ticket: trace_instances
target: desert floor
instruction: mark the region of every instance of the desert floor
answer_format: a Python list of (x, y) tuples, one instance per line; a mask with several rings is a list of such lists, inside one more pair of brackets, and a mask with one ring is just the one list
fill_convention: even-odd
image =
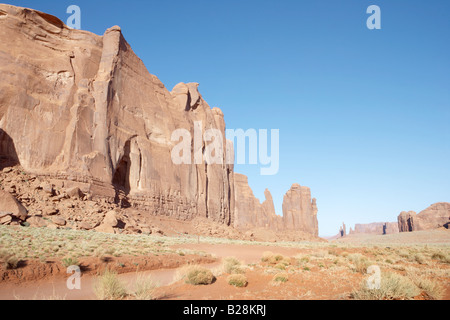
[[(62, 299), (69, 300), (114, 299), (197, 300), (313, 300), (384, 299), (414, 299), (418, 300), (441, 299), (450, 300), (450, 231), (439, 230), (380, 236), (353, 236), (329, 242), (287, 242), (267, 243), (198, 237), (163, 237), (124, 235), (112, 235), (90, 232), (14, 227), (0, 227), (0, 299), (6, 300), (25, 299)], [(214, 276), (210, 284), (204, 285), (189, 284), (186, 275), (190, 270), (210, 270)], [(77, 265), (81, 268), (80, 290), (68, 290), (66, 283), (68, 278), (67, 269), (68, 265)], [(105, 269), (112, 271), (113, 285), (121, 287), (120, 295), (100, 296), (98, 287), (112, 285), (104, 280)], [(366, 282), (377, 274), (367, 273), (369, 266), (377, 266), (381, 272), (380, 277), (381, 283), (377, 290), (369, 290)], [(231, 273), (244, 282), (242, 288), (229, 284)]]

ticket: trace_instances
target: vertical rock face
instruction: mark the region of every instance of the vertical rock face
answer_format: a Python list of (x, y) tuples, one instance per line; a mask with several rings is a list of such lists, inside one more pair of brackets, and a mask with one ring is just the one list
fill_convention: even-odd
[[(77, 187), (91, 198), (99, 197), (144, 210), (153, 215), (162, 215), (181, 220), (187, 220), (200, 217), (240, 228), (260, 227), (275, 230), (305, 231), (317, 236), (317, 208), (308, 188), (294, 185), (285, 197), (283, 207), (284, 219), (276, 215), (272, 197), (269, 191), (265, 192), (266, 200), (261, 204), (254, 196), (244, 175), (234, 175), (234, 168), (228, 160), (235, 157), (225, 138), (225, 124), (223, 112), (217, 108), (211, 109), (198, 90), (198, 83), (179, 83), (170, 93), (155, 75), (151, 75), (124, 38), (119, 27), (112, 27), (101, 36), (84, 31), (70, 29), (55, 17), (34, 10), (0, 4), (0, 124), (0, 164), (11, 163), (19, 164), (28, 172), (70, 182), (70, 186)], [(180, 158), (190, 151), (186, 161), (175, 163), (172, 158), (174, 148), (181, 144), (187, 144), (180, 154)], [(217, 162), (204, 159), (212, 142), (220, 144), (222, 152), (211, 154)], [(219, 133), (220, 138), (208, 139), (205, 134), (209, 129)], [(189, 134), (189, 139), (174, 135), (179, 129)]]
[[(178, 84), (171, 94), (155, 76), (150, 74), (123, 37), (119, 27), (108, 28), (103, 37), (83, 31), (69, 29), (55, 17), (37, 11), (1, 4), (0, 33), (0, 150), (3, 156), (11, 155), (28, 172), (49, 175), (80, 182), (83, 191), (113, 198), (126, 197), (128, 201), (155, 214), (163, 214), (179, 219), (189, 219), (197, 215), (230, 225), (233, 218), (233, 167), (229, 165), (185, 164), (176, 166), (171, 159), (171, 151), (175, 144), (170, 138), (175, 129), (187, 129), (194, 136), (194, 123), (198, 122), (199, 130), (216, 129), (224, 135), (225, 124), (222, 112), (217, 108), (211, 109), (198, 92), (198, 84)], [(199, 151), (205, 148), (204, 140), (200, 139)]]
[(309, 188), (305, 187), (301, 187), (297, 184), (293, 186), (284, 197), (283, 210), (283, 217), (276, 215), (275, 209), (272, 196), (269, 190), (264, 191), (266, 200), (262, 203), (256, 198), (248, 184), (248, 178), (240, 174), (235, 174), (235, 221), (234, 226), (238, 229), (246, 230), (254, 228), (263, 228), (279, 232), (294, 231), (300, 231), (314, 236), (318, 236), (317, 208), (315, 199), (311, 200), (311, 193)]
[(294, 184), (284, 197), (283, 204), (283, 217), (284, 227), (289, 230), (298, 230), (310, 233), (314, 235), (318, 236), (318, 227), (316, 199), (311, 199), (311, 190), (307, 187), (303, 187), (297, 184)]
[(346, 226), (344, 222), (340, 228), (340, 229), (339, 233), (340, 237), (346, 237), (347, 233), (346, 228)]
[(413, 211), (407, 212), (402, 212), (398, 217), (398, 227), (401, 232), (409, 232), (425, 230), (429, 230), (438, 228), (443, 227), (449, 228), (450, 218), (450, 203), (443, 202), (445, 203), (437, 203), (432, 205), (428, 208), (424, 210), (417, 214)]
[(234, 177), (235, 187), (235, 201), (236, 199), (234, 215), (235, 216), (234, 225), (235, 228), (244, 230), (252, 228), (262, 223), (260, 218), (260, 214), (263, 209), (258, 199), (254, 196), (253, 192), (249, 186), (247, 177), (243, 175), (235, 173)]
[(398, 217), (398, 227), (400, 232), (410, 232), (414, 231), (414, 217), (416, 216), (416, 212), (412, 211), (408, 211), (410, 212), (401, 212), (399, 216)]
[(389, 223), (385, 223), (383, 227), (383, 234), (393, 234), (401, 232), (399, 230), (398, 223), (394, 222), (387, 222)]
[(235, 185), (235, 216), (234, 227), (238, 229), (245, 230), (256, 228), (264, 228), (276, 231), (283, 229), (282, 223), (282, 218), (276, 215), (272, 196), (269, 190), (265, 191), (266, 200), (261, 204), (259, 200), (254, 196), (253, 192), (249, 186), (247, 177), (243, 175), (235, 173), (234, 179)]

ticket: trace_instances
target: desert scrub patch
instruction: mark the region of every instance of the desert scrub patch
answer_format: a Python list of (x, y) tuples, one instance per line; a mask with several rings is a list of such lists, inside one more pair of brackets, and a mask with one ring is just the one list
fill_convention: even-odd
[(434, 260), (440, 261), (442, 263), (450, 264), (450, 256), (449, 254), (445, 254), (441, 252), (436, 252), (432, 254), (431, 259)]
[(409, 259), (410, 255), (411, 255), (409, 251), (405, 250), (399, 250), (398, 252), (397, 250), (397, 255), (405, 259)]
[(184, 281), (185, 283), (193, 285), (209, 285), (213, 283), (215, 279), (214, 275), (209, 269), (196, 265), (187, 266), (180, 268), (178, 274), (176, 278)]
[(408, 268), (406, 273), (409, 279), (410, 279), (415, 283), (418, 288), (420, 288), (427, 298), (434, 300), (440, 300), (444, 297), (445, 290), (440, 284), (438, 280), (433, 279), (430, 277), (435, 277), (435, 275), (429, 273), (427, 269), (423, 269), (423, 267), (419, 268), (412, 268)]
[(425, 256), (421, 254), (415, 254), (413, 257), (413, 261), (414, 261), (420, 264), (427, 264), (427, 262)]
[(416, 277), (414, 278), (413, 279), (414, 283), (418, 286), (429, 299), (434, 300), (440, 300), (443, 298), (445, 291), (443, 287), (435, 280), (430, 279), (423, 277)]
[(20, 260), (14, 252), (10, 252), (6, 250), (1, 250), (0, 253), (0, 261), (4, 268), (8, 270), (14, 269), (18, 268), (20, 261)]
[(248, 281), (245, 275), (239, 274), (232, 274), (234, 275), (230, 275), (227, 279), (228, 284), (240, 288), (245, 287), (248, 285)]
[(322, 258), (325, 258), (327, 256), (328, 252), (323, 250), (318, 250), (320, 251), (316, 251), (310, 255), (313, 257), (318, 258), (324, 259)]
[(268, 252), (264, 252), (261, 259), (262, 262), (269, 262), (269, 260), (275, 255), (271, 252), (267, 251)]
[(402, 300), (411, 299), (420, 294), (420, 290), (409, 278), (395, 273), (387, 272), (386, 273), (382, 273), (380, 286), (379, 288), (371, 289), (367, 284), (367, 280), (363, 281), (359, 290), (355, 291), (351, 294), (351, 298), (357, 300)]
[(367, 258), (360, 254), (352, 254), (348, 256), (348, 259), (352, 262), (353, 266), (352, 269), (354, 272), (365, 274), (366, 273), (368, 268), (371, 264), (369, 260)]
[(275, 265), (274, 268), (281, 270), (286, 270), (286, 265), (282, 263), (279, 263)]
[(334, 249), (329, 249), (328, 252), (329, 255), (335, 256), (339, 256), (339, 254), (337, 250), (333, 248)]
[(288, 281), (289, 279), (289, 275), (286, 273), (279, 273), (274, 276), (272, 281), (276, 283), (284, 283)]
[(241, 261), (233, 257), (228, 257), (223, 260), (223, 271), (228, 274), (244, 274), (245, 272), (245, 270), (242, 265)]
[(294, 257), (294, 258), (299, 266), (310, 262), (310, 260), (309, 256), (298, 255)]
[(135, 289), (132, 295), (136, 300), (153, 300), (154, 298), (154, 292), (158, 285), (154, 282), (150, 276), (146, 276), (142, 274), (138, 274), (136, 280), (135, 285)]
[(279, 254), (275, 254), (271, 252), (264, 252), (262, 257), (260, 261), (265, 262), (271, 264), (276, 264), (284, 260), (285, 258), (283, 255)]
[(104, 273), (97, 278), (94, 284), (94, 292), (97, 298), (101, 300), (119, 300), (124, 298), (127, 294), (124, 284), (120, 281), (116, 273), (107, 269)]
[(278, 263), (284, 264), (286, 267), (291, 265), (291, 260), (292, 259), (285, 257)]
[(141, 235), (126, 235), (122, 234), (112, 235), (93, 232), (89, 231), (69, 230), (53, 230), (46, 228), (19, 228), (8, 226), (0, 226), (0, 246), (6, 248), (15, 248), (20, 254), (22, 258), (36, 258), (44, 254), (50, 258), (62, 258), (68, 255), (76, 255), (80, 257), (88, 257), (95, 256), (95, 250), (100, 247), (104, 255), (120, 256), (122, 254), (133, 254), (146, 255), (155, 253), (157, 249), (176, 254), (176, 250), (169, 249), (166, 244), (157, 246), (155, 243), (158, 241), (156, 237), (145, 237)]

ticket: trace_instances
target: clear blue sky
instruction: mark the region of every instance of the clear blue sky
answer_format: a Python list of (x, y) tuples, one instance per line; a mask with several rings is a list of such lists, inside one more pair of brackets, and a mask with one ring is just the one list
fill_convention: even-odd
[[(280, 215), (283, 196), (293, 183), (309, 186), (318, 200), (320, 236), (335, 235), (344, 220), (349, 228), (356, 223), (394, 221), (402, 210), (421, 211), (433, 203), (450, 200), (450, 1), (446, 0), (288, 0), (266, 0), (116, 1), (6, 1), (5, 2), (47, 12), (67, 21), (66, 8), (71, 4), (80, 5), (82, 12), (82, 29), (101, 34), (112, 25), (120, 25), (127, 40), (152, 73), (158, 76), (169, 90), (179, 82), (199, 82), (202, 95), (212, 107), (218, 106), (224, 111), (227, 128), (280, 129), (280, 170), (277, 176), (259, 176), (259, 167), (237, 166), (235, 171), (247, 174), (255, 195), (263, 201), (266, 186), (272, 192), (277, 210)], [(366, 8), (373, 4), (380, 6), (382, 13), (382, 30), (368, 31)]]

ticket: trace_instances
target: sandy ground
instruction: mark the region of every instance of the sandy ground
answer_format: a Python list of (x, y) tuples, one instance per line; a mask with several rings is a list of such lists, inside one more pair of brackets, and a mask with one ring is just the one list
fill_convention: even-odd
[[(128, 290), (133, 291), (138, 272), (150, 276), (159, 286), (154, 293), (154, 298), (164, 300), (227, 300), (332, 300), (349, 299), (351, 292), (358, 289), (367, 276), (363, 273), (352, 271), (344, 257), (350, 254), (360, 254), (375, 260), (378, 255), (371, 253), (383, 249), (386, 255), (395, 250), (386, 245), (379, 245), (391, 243), (400, 246), (410, 243), (415, 246), (426, 238), (434, 241), (430, 243), (447, 243), (448, 232), (440, 232), (435, 234), (397, 235), (391, 238), (381, 237), (354, 237), (332, 242), (325, 246), (293, 248), (266, 245), (210, 244), (206, 243), (174, 245), (172, 249), (188, 249), (212, 254), (214, 259), (197, 256), (190, 256), (138, 257), (140, 266), (134, 267), (124, 258), (119, 262), (128, 266), (122, 270), (118, 267), (119, 261), (113, 260), (106, 263), (100, 263), (93, 257), (85, 263), (89, 266), (81, 279), (81, 290), (68, 290), (66, 285), (67, 275), (60, 270), (56, 273), (40, 274), (42, 280), (33, 280), (33, 264), (24, 267), (21, 274), (26, 274), (25, 281), (21, 281), (19, 272), (16, 278), (12, 277), (0, 281), (0, 300), (26, 299), (50, 299), (61, 298), (69, 300), (87, 300), (96, 299), (93, 289), (97, 272), (107, 266), (113, 266), (121, 273), (118, 277), (126, 284)], [(185, 264), (200, 264), (214, 271), (220, 269), (222, 258), (234, 257), (240, 260), (247, 269), (245, 274), (249, 284), (243, 288), (231, 287), (227, 282), (228, 275), (219, 273), (215, 282), (207, 286), (195, 286), (186, 284), (182, 281), (173, 282), (178, 268)], [(450, 265), (429, 260), (424, 266), (409, 260), (402, 260), (392, 264), (390, 268), (402, 271), (408, 268), (424, 269), (425, 267), (437, 271), (433, 276), (445, 289), (443, 299), (450, 300)], [(273, 282), (274, 268), (261, 262), (261, 258), (267, 250), (291, 259), (292, 263), (285, 272), (289, 273), (289, 281), (281, 284)], [(299, 256), (309, 256), (311, 261), (304, 265), (297, 265), (294, 258)], [(386, 260), (387, 256), (382, 256), (382, 261)], [(444, 245), (443, 251), (449, 248)], [(368, 245), (369, 242), (378, 246)], [(417, 299), (424, 298), (418, 295)]]

